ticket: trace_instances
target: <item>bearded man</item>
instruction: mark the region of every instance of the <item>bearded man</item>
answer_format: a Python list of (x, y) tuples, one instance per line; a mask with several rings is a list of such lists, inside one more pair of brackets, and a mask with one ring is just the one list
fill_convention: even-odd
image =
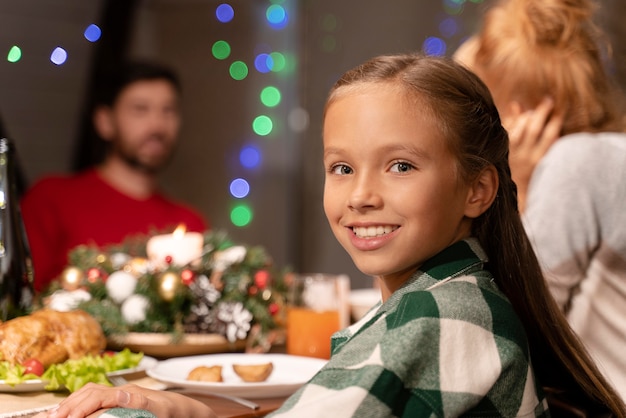
[(88, 244), (104, 246), (122, 243), (127, 236), (162, 231), (184, 223), (187, 230), (202, 232), (208, 228), (208, 223), (202, 215), (188, 206), (169, 198), (159, 191), (158, 175), (170, 160), (176, 147), (181, 120), (180, 110), (181, 86), (177, 75), (170, 69), (157, 63), (145, 62), (132, 62), (121, 65), (105, 79), (93, 113), (93, 125), (99, 137), (107, 143), (106, 155), (101, 163), (72, 175), (52, 175), (39, 180), (25, 194), (21, 203), (22, 214), (32, 254), (36, 290), (41, 291), (53, 280), (58, 277), (68, 262), (68, 253), (78, 245)]

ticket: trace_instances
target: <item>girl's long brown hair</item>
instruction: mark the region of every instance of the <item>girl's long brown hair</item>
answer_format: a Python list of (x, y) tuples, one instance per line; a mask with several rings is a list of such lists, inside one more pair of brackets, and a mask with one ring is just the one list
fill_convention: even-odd
[(465, 68), (449, 59), (423, 56), (414, 53), (377, 57), (346, 73), (331, 90), (328, 103), (351, 88), (366, 83), (392, 84), (402, 89), (418, 111), (430, 114), (437, 122), (451, 150), (458, 157), (459, 171), (464, 181), (470, 181), (486, 167), (492, 165), (498, 170), (499, 187), (496, 199), (490, 208), (473, 222), (473, 235), (478, 238), (489, 257), (488, 267), (502, 291), (509, 299), (524, 325), (528, 338), (533, 367), (538, 380), (543, 386), (565, 391), (591, 410), (607, 410), (619, 417), (626, 417), (626, 409), (619, 397), (603, 377), (573, 332), (548, 291), (538, 262), (523, 227), (518, 210), (516, 187), (511, 177), (508, 161), (508, 134), (502, 126), (497, 109), (487, 88), (479, 78)]

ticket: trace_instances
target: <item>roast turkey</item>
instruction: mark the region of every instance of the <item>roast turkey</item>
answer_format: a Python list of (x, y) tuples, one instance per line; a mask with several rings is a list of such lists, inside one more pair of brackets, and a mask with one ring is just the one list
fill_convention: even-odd
[(94, 318), (84, 311), (78, 310), (67, 312), (60, 312), (48, 309), (43, 309), (26, 316), (16, 318), (0, 324), (0, 360), (8, 361), (13, 364), (21, 363), (30, 358), (35, 358), (42, 362), (45, 368), (54, 363), (60, 363), (68, 359), (76, 359), (88, 354), (97, 355), (106, 347), (106, 340), (100, 325)]

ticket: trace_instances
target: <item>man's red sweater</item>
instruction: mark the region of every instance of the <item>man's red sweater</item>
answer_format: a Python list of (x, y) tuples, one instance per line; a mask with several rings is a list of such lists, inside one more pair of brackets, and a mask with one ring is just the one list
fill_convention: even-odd
[(24, 196), (21, 203), (22, 214), (32, 255), (36, 290), (41, 291), (54, 279), (58, 276), (67, 265), (69, 251), (81, 244), (92, 244), (103, 246), (121, 243), (129, 236), (172, 230), (180, 224), (184, 224), (188, 231), (204, 232), (209, 226), (202, 216), (193, 209), (157, 193), (144, 200), (138, 200), (121, 193), (103, 180), (94, 168), (73, 176), (64, 177), (56, 176), (43, 179), (36, 183)]

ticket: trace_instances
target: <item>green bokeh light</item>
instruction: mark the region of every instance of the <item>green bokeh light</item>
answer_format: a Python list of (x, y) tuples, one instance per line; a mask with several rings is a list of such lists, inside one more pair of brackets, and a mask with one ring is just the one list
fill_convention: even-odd
[(252, 221), (253, 215), (252, 209), (248, 206), (244, 204), (236, 206), (231, 210), (230, 217), (231, 221), (235, 226), (242, 227), (248, 225)]
[(446, 13), (450, 15), (459, 15), (463, 12), (464, 8), (464, 0), (463, 2), (449, 3), (444, 4), (444, 8)]
[(285, 56), (281, 53), (277, 52), (273, 52), (269, 54), (272, 59), (273, 59), (273, 63), (272, 72), (278, 72), (282, 71), (285, 67), (286, 65), (286, 61)]
[(221, 60), (225, 59), (229, 56), (231, 52), (231, 48), (228, 42), (221, 40), (216, 42), (215, 42), (212, 47), (212, 53), (215, 58)]
[(12, 46), (7, 56), (7, 60), (10, 62), (16, 62), (20, 60), (22, 55), (22, 53), (21, 49), (17, 46)]
[(335, 36), (331, 35), (327, 35), (323, 37), (322, 42), (322, 50), (325, 52), (331, 52), (335, 51), (337, 46), (337, 42)]
[(322, 28), (326, 31), (332, 32), (336, 30), (338, 26), (338, 20), (335, 14), (329, 14), (325, 16), (324, 16), (321, 22), (321, 24)]
[(275, 87), (271, 86), (267, 86), (261, 91), (260, 95), (260, 99), (263, 104), (268, 107), (274, 107), (278, 105), (281, 101), (281, 93), (279, 89)]
[(265, 115), (260, 115), (255, 118), (252, 125), (253, 130), (257, 135), (264, 136), (268, 135), (272, 131), (273, 127), (273, 123), (271, 118)]
[(231, 64), (229, 72), (232, 78), (236, 80), (242, 80), (246, 78), (248, 74), (248, 68), (246, 64), (244, 62), (240, 61), (236, 61)]

